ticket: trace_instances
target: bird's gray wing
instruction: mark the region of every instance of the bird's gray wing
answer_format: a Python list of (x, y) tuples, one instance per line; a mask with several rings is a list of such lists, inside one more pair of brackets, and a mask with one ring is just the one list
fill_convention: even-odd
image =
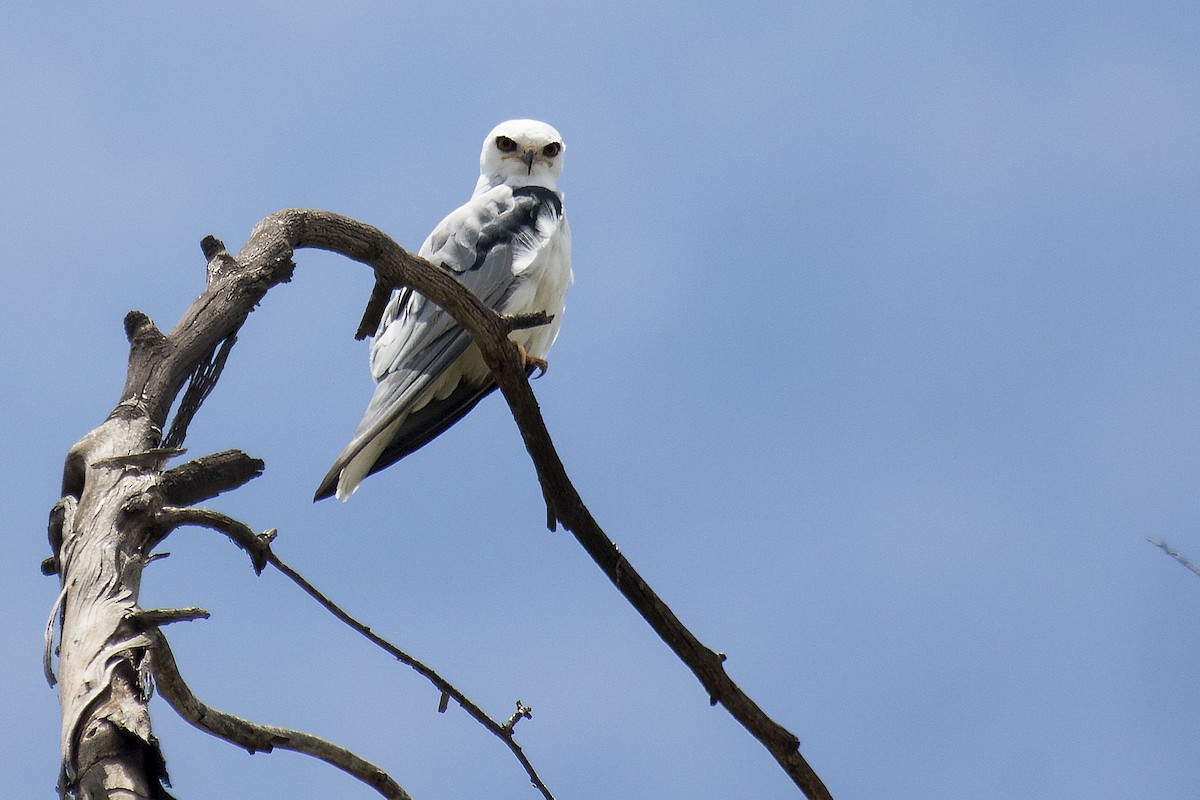
[[(334, 494), (342, 469), (398, 420), (402, 420), (366, 474), (375, 473), (423, 446), (460, 419), (495, 387), (489, 371), (461, 375), (452, 389), (441, 387), (445, 397), (431, 399), (426, 392), (436, 380), (462, 366), (456, 364), (471, 342), (470, 335), (440, 308), (409, 288), (394, 292), (371, 348), (371, 370), (378, 384), (355, 436), (333, 465), (316, 494), (316, 500)], [(453, 273), (487, 305), (500, 310), (522, 279), (522, 271), (553, 235), (562, 213), (561, 199), (555, 192), (541, 187), (510, 188), (501, 185), (473, 198), (446, 218), (429, 237), (419, 254)]]

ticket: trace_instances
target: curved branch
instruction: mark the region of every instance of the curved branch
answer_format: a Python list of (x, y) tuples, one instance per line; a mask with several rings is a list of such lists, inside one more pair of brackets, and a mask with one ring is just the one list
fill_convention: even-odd
[[(130, 346), (129, 370), (119, 403), (104, 423), (71, 448), (64, 471), (62, 495), (78, 498), (82, 522), (66, 532), (57, 565), (63, 585), (84, 586), (88, 592), (68, 591), (64, 607), (64, 645), (60, 661), (60, 694), (64, 699), (64, 761), (67, 773), (78, 774), (75, 763), (85, 761), (73, 748), (75, 733), (92, 724), (112, 726), (156, 747), (140, 717), (132, 726), (114, 713), (83, 703), (101, 683), (121, 691), (116, 678), (137, 670), (121, 627), (135, 603), (145, 547), (166, 528), (195, 523), (221, 530), (247, 549), (260, 569), (253, 532), (223, 515), (175, 507), (134, 520), (125, 511), (158, 482), (169, 451), (156, 451), (171, 406), (186, 381), (217, 347), (236, 333), (268, 289), (292, 278), (294, 249), (327, 249), (373, 267), (377, 284), (359, 331), (376, 327), (384, 299), (393, 287), (409, 286), (446, 310), (472, 335), (508, 403), (535, 466), (546, 503), (548, 527), (563, 523), (618, 589), (701, 682), (713, 703), (720, 703), (766, 747), (809, 798), (830, 798), (827, 790), (799, 752), (797, 737), (769, 718), (725, 673), (721, 656), (701, 644), (632, 567), (592, 517), (567, 476), (546, 429), (515, 344), (507, 337), (514, 323), (497, 315), (447, 272), (404, 250), (378, 229), (333, 213), (289, 208), (260, 221), (236, 258), (229, 257), (216, 239), (205, 239), (209, 284), (170, 333), (163, 335), (146, 315), (132, 311), (125, 320)], [(126, 641), (121, 651), (97, 643)], [(105, 463), (107, 470), (89, 469)]]
[(262, 222), (238, 259), (253, 259), (260, 253), (277, 253), (274, 258), (291, 258), (284, 242), (269, 243), (273, 232), (297, 247), (313, 247), (335, 251), (373, 266), (379, 279), (374, 297), (381, 285), (409, 285), (450, 313), (458, 323), (471, 332), (510, 407), (536, 469), (546, 501), (548, 528), (561, 521), (616, 587), (702, 683), (713, 704), (721, 703), (772, 755), (807, 797), (817, 800), (832, 800), (827, 788), (799, 751), (799, 738), (770, 718), (727, 674), (723, 666), (724, 657), (704, 646), (646, 583), (594, 519), (568, 477), (547, 430), (515, 346), (508, 338), (507, 321), (492, 311), (449, 274), (406, 252), (376, 229), (334, 214), (293, 210), (276, 213)]
[(799, 751), (799, 738), (767, 716), (732, 680), (724, 670), (722, 657), (700, 643), (627, 561), (591, 515), (569, 479), (546, 428), (515, 345), (508, 338), (508, 323), (457, 281), (452, 275), (405, 251), (378, 229), (330, 212), (291, 209), (275, 213), (260, 222), (237, 258), (244, 265), (279, 263), (291, 264), (293, 249), (309, 247), (333, 251), (374, 267), (378, 281), (359, 331), (377, 324), (373, 311), (383, 311), (378, 301), (385, 287), (408, 285), (450, 313), (473, 337), (509, 405), (534, 464), (547, 505), (547, 523), (552, 530), (561, 521), (623, 595), (698, 678), (714, 704), (720, 703), (769, 751), (807, 797), (819, 800), (830, 798), (828, 790)]
[(501, 389), (517, 422), (542, 484), (552, 530), (554, 520), (562, 522), (615, 586), (695, 675), (707, 691), (712, 704), (720, 703), (768, 750), (798, 787), (812, 800), (832, 800), (829, 791), (799, 751), (799, 739), (768, 716), (727, 674), (723, 665), (725, 657), (705, 647), (675, 615), (622, 554), (592, 516), (570, 481), (553, 445), (527, 380), (515, 381), (498, 373)]
[(274, 538), (275, 530), (269, 531), (261, 535), (255, 533), (249, 526), (227, 515), (206, 509), (166, 507), (158, 511), (154, 519), (154, 526), (159, 531), (159, 541), (173, 530), (179, 527), (190, 525), (209, 528), (224, 534), (235, 544), (249, 555), (256, 574), (260, 574), (266, 566), (270, 540)]
[(331, 765), (362, 781), (390, 800), (411, 800), (410, 796), (383, 770), (343, 747), (307, 733), (290, 729), (254, 723), (206, 705), (199, 700), (183, 680), (165, 636), (157, 629), (147, 631), (150, 638), (153, 669), (159, 693), (180, 716), (195, 727), (244, 748), (250, 752), (270, 752), (276, 748), (289, 750), (311, 756)]
[(444, 309), (473, 336), (490, 364), (507, 361), (505, 371), (515, 376), (524, 374), (524, 365), (514, 344), (508, 339), (509, 323), (477, 297), (449, 272), (406, 250), (377, 228), (331, 212), (303, 209), (287, 209), (268, 216), (255, 226), (250, 239), (237, 255), (237, 260), (253, 272), (269, 273), (271, 264), (292, 264), (294, 250), (308, 248), (331, 251), (372, 267), (378, 279), (358, 331), (377, 328), (387, 294), (393, 288), (409, 286)]
[[(433, 298), (450, 296), (455, 286), (442, 271), (408, 254), (377, 230), (322, 212), (290, 211), (268, 218), (257, 228), (241, 259), (230, 258), (215, 239), (204, 244), (208, 265), (206, 288), (169, 333), (163, 334), (148, 316), (135, 310), (125, 317), (125, 330), (130, 343), (128, 369), (119, 401), (105, 421), (80, 439), (66, 456), (61, 496), (75, 499), (78, 509), (73, 522), (60, 527), (55, 555), (43, 562), (45, 572), (59, 574), (62, 592), (58, 685), (62, 718), (62, 790), (102, 792), (136, 786), (139, 796), (165, 797), (162, 757), (150, 729), (148, 708), (138, 682), (144, 640), (135, 634), (141, 576), (151, 546), (179, 524), (198, 524), (220, 530), (244, 546), (262, 569), (256, 536), (222, 514), (178, 508), (162, 509), (165, 494), (159, 487), (166, 462), (177, 450), (161, 448), (166, 417), (186, 380), (236, 333), (269, 288), (291, 279), (293, 248), (315, 246), (334, 231), (339, 248), (355, 259), (372, 263), (389, 287), (407, 281)], [(176, 486), (178, 499), (193, 500), (205, 491), (202, 482), (185, 478)], [(228, 486), (221, 477), (207, 487)], [(480, 314), (490, 312), (472, 297)]]

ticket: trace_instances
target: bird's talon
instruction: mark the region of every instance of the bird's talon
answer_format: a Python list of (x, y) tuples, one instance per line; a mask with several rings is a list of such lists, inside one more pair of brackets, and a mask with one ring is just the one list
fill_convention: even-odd
[(536, 374), (530, 376), (532, 378), (539, 378), (547, 372), (548, 368), (548, 362), (544, 359), (533, 356), (529, 354), (521, 343), (514, 341), (519, 353), (521, 360), (523, 369), (528, 370), (531, 365), (536, 369)]

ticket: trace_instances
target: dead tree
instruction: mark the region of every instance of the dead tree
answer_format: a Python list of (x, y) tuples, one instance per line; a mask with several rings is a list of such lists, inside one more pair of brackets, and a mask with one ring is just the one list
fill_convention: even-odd
[[(161, 627), (168, 622), (205, 616), (201, 609), (142, 609), (138, 602), (141, 575), (154, 547), (179, 526), (199, 525), (223, 532), (249, 553), (257, 571), (270, 562), (287, 571), (271, 550), (272, 533), (257, 535), (240, 522), (194, 505), (240, 486), (261, 473), (264, 463), (237, 451), (202, 457), (169, 469), (191, 419), (214, 384), (241, 325), (270, 288), (292, 278), (294, 250), (313, 247), (336, 252), (374, 268), (377, 282), (357, 332), (359, 339), (374, 331), (392, 288), (409, 285), (442, 307), (473, 334), (511, 409), (538, 474), (551, 530), (561, 523), (703, 685), (712, 704), (723, 704), (768, 750), (808, 798), (831, 797), (800, 753), (798, 738), (769, 718), (725, 673), (722, 656), (701, 644), (648, 586), (593, 519), (569, 480), (546, 430), (517, 351), (507, 335), (518, 327), (545, 323), (544, 317), (515, 319), (498, 316), (447, 273), (405, 251), (378, 229), (329, 212), (291, 209), (261, 220), (236, 258), (211, 236), (202, 245), (208, 261), (206, 288), (171, 332), (164, 335), (146, 315), (132, 311), (124, 320), (130, 348), (127, 376), (120, 400), (107, 419), (70, 449), (65, 466), (61, 499), (51, 513), (49, 530), (53, 553), (43, 571), (59, 574), (61, 590), (47, 627), (46, 672), (52, 683), (57, 677), (62, 713), (60, 794), (80, 798), (168, 798), (165, 761), (151, 730), (147, 703), (152, 685), (190, 722), (252, 751), (284, 747), (317, 756), (371, 784), (386, 797), (408, 797), (385, 772), (343, 749), (308, 734), (253, 724), (203, 706), (180, 678)], [(511, 738), (522, 708), (505, 724), (494, 723), (424, 667), (447, 701), (451, 696), (508, 742), (546, 798), (550, 796)], [(51, 646), (56, 620), (60, 626), (57, 676), (52, 671)], [(187, 385), (171, 428), (166, 427), (171, 407)]]

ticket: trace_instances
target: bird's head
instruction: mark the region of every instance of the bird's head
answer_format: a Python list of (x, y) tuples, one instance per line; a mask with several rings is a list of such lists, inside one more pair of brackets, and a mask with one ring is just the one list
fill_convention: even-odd
[(556, 190), (556, 182), (561, 171), (564, 146), (560, 134), (548, 124), (534, 120), (522, 119), (503, 122), (494, 128), (484, 141), (480, 162), (481, 175), (476, 192), (504, 184), (514, 187), (534, 185)]

